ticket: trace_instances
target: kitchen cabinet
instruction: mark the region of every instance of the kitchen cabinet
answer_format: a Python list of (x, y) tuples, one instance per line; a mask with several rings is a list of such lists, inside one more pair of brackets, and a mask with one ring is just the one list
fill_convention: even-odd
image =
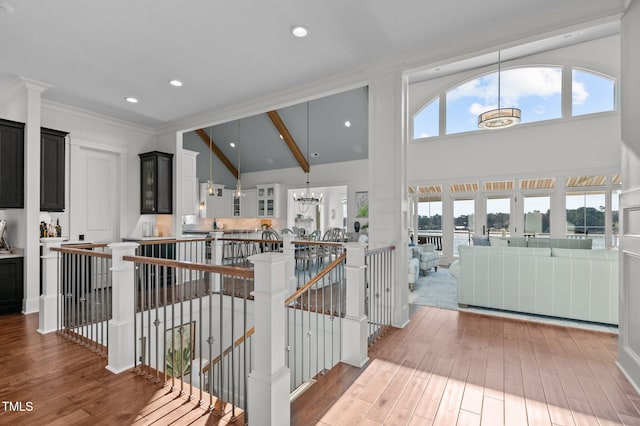
[(240, 200), (240, 211), (241, 217), (246, 218), (255, 218), (257, 215), (257, 189), (248, 189), (243, 191), (245, 195)]
[(65, 210), (65, 148), (67, 132), (50, 129), (42, 128), (41, 133), (40, 156), (40, 211), (61, 212)]
[(0, 119), (0, 208), (24, 208), (24, 124), (7, 120)]
[(182, 153), (182, 202), (181, 206), (183, 215), (196, 215), (198, 211), (199, 199), (199, 180), (196, 171), (196, 158), (199, 153), (195, 151), (183, 150)]
[(0, 315), (4, 314), (21, 313), (22, 309), (24, 287), (23, 276), (23, 257), (12, 257), (10, 258), (0, 259)]
[(257, 217), (280, 217), (280, 194), (281, 190), (279, 184), (268, 184), (264, 185), (257, 185)]
[(173, 154), (152, 151), (147, 153), (139, 154), (141, 162), (141, 199), (140, 214), (173, 214), (173, 189), (172, 185), (173, 165)]

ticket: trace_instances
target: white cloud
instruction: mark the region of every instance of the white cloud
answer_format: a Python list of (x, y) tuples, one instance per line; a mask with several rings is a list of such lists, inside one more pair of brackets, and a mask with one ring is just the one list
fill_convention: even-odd
[(485, 112), (490, 110), (497, 109), (497, 104), (485, 105), (478, 103), (474, 103), (472, 104), (471, 104), (468, 110), (471, 115), (477, 116)]
[[(537, 67), (535, 68), (519, 68), (502, 71), (501, 77), (501, 107), (518, 107), (521, 98), (535, 95), (547, 98), (561, 93), (561, 84), (562, 76), (560, 68)], [(497, 72), (489, 75), (474, 79), (454, 89), (447, 94), (448, 99), (455, 100), (467, 96), (477, 97), (487, 105), (498, 103), (497, 97), (498, 91)], [(472, 105), (470, 112), (476, 108)]]
[(423, 132), (423, 133), (420, 134), (420, 138), (425, 138), (430, 137), (429, 134)]
[(533, 112), (538, 115), (543, 115), (545, 111), (544, 107), (541, 105), (539, 105), (534, 108)]
[(582, 104), (586, 101), (589, 96), (589, 94), (584, 85), (584, 83), (573, 80), (572, 85), (572, 100), (574, 104)]

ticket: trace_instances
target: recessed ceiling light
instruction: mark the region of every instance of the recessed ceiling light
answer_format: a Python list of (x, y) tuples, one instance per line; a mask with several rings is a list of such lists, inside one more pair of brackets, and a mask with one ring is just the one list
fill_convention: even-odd
[(348, 128), (349, 127), (351, 127), (351, 122), (349, 121), (345, 121), (344, 125)]
[(310, 32), (308, 28), (304, 26), (300, 25), (296, 25), (292, 27), (291, 26), (290, 32), (296, 37), (301, 38), (306, 37), (309, 33)]
[(138, 99), (137, 99), (133, 97), (128, 97), (126, 98), (125, 98), (127, 102), (132, 103), (137, 103), (139, 102)]
[(174, 79), (169, 81), (170, 84), (175, 87), (180, 87), (184, 84), (179, 80)]
[(233, 142), (229, 142), (231, 143), (229, 145), (233, 148), (237, 147), (235, 146), (237, 145)]
[(318, 152), (315, 152), (311, 153), (311, 156), (315, 158), (315, 157), (319, 157), (319, 153)]

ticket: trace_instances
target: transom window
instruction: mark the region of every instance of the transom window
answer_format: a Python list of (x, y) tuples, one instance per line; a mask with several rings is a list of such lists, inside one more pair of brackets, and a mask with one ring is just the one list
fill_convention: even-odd
[[(522, 67), (502, 70), (501, 77), (500, 101), (498, 98), (498, 74), (495, 72), (476, 77), (439, 95), (413, 116), (413, 140), (448, 134), (453, 134), (478, 130), (477, 118), (479, 114), (499, 107), (516, 107), (522, 109), (522, 123), (528, 123), (562, 118), (562, 67)], [(615, 79), (585, 70), (575, 68), (567, 70), (572, 72), (572, 86), (571, 93), (563, 94), (572, 98), (571, 116), (576, 116), (615, 110)], [(445, 102), (445, 117), (444, 128), (440, 128), (440, 103)]]

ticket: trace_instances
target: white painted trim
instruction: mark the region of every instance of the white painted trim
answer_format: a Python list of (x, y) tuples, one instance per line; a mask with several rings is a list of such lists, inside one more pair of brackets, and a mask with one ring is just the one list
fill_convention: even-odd
[(110, 117), (106, 115), (75, 107), (66, 105), (48, 100), (42, 99), (42, 110), (47, 109), (75, 116), (100, 122), (108, 125), (125, 129), (144, 133), (149, 135), (156, 136), (157, 134), (154, 129), (115, 118)]
[(99, 151), (128, 155), (129, 151), (128, 147), (121, 145), (112, 145), (99, 142), (95, 142), (81, 139), (73, 137), (69, 134), (69, 143), (72, 147), (76, 146), (81, 148), (85, 148)]

